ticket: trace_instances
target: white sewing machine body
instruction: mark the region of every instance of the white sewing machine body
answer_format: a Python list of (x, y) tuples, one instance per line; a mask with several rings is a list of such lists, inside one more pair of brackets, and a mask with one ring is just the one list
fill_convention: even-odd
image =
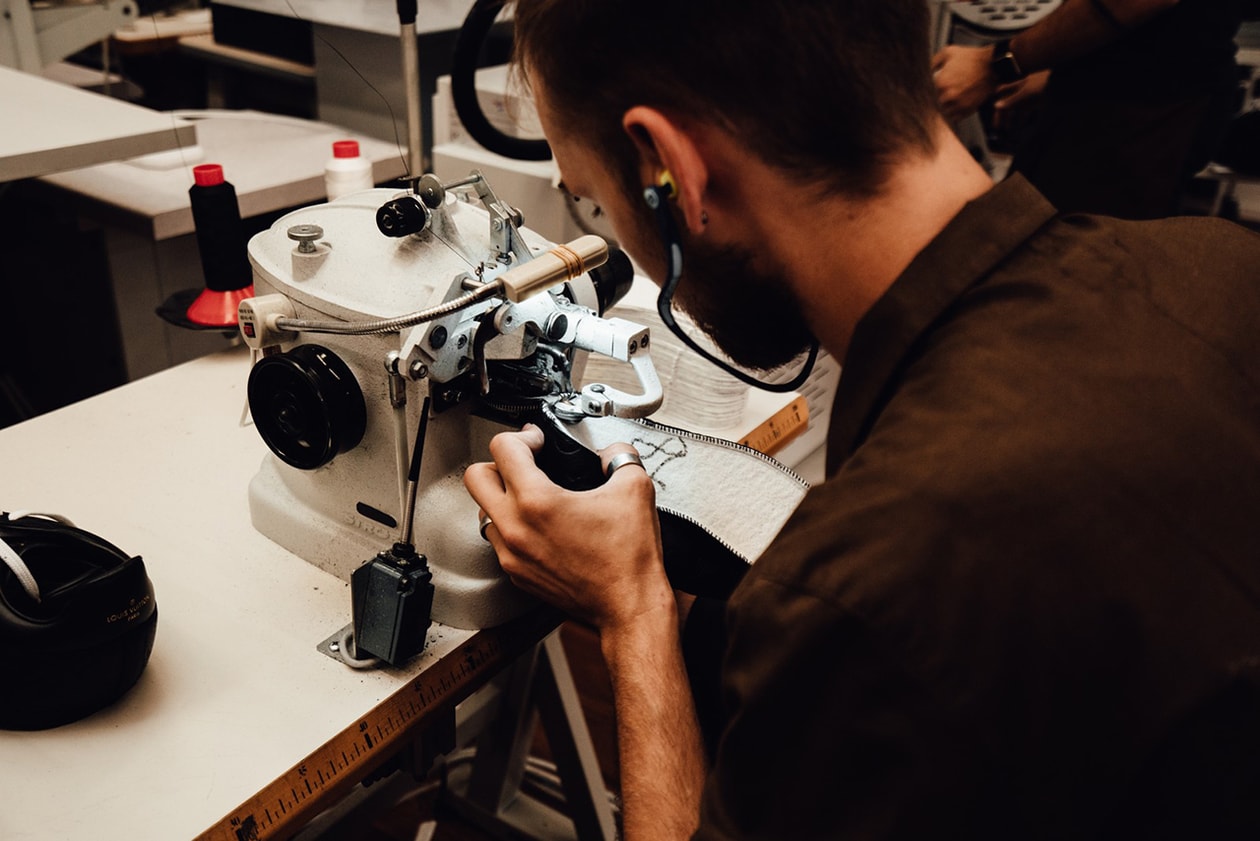
[[(306, 560), (342, 578), (396, 542), (409, 517), (406, 474), (425, 405), (430, 407), (414, 504), (414, 547), (428, 559), (435, 589), (432, 619), (459, 628), (481, 628), (506, 621), (530, 603), (502, 574), (492, 550), (479, 534), (477, 507), (461, 484), (466, 465), (486, 457), (489, 438), (507, 427), (473, 412), (497, 399), (516, 400), (523, 384), (552, 403), (565, 391), (586, 347), (610, 347), (633, 356), (647, 331), (618, 319), (599, 319), (597, 286), (584, 275), (557, 291), (539, 292), (514, 303), (495, 294), (423, 322), (357, 335), (326, 331), (319, 324), (358, 325), (395, 319), (453, 301), (547, 249), (550, 243), (517, 225), (485, 185), (477, 188), (486, 210), (439, 188), (426, 195), (425, 227), (417, 233), (385, 235), (377, 210), (405, 194), (385, 188), (290, 212), (248, 243), (256, 297), (241, 304), (241, 331), (262, 356), (251, 373), (250, 402), (254, 421), (272, 449), (248, 488), (252, 522), (259, 531)], [(654, 405), (651, 393), (636, 412), (642, 415), (660, 403), (658, 382)]]

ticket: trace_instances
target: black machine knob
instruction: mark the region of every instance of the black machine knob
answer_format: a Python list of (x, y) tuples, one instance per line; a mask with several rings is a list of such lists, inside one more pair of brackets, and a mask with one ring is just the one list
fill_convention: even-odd
[(376, 216), (378, 228), (386, 236), (399, 238), (421, 232), (429, 225), (430, 211), (413, 196), (405, 196), (390, 201), (378, 209)]

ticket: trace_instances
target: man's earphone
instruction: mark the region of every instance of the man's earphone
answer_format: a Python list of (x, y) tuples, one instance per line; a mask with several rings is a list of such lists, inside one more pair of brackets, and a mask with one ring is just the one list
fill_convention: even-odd
[(644, 199), (648, 206), (659, 214), (664, 210), (666, 201), (676, 199), (678, 195), (678, 190), (676, 182), (671, 172), (667, 169), (662, 169), (658, 175), (657, 183), (644, 188)]

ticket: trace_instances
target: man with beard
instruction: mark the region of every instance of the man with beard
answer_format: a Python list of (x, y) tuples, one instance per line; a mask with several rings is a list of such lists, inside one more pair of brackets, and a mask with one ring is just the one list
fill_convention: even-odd
[[(923, 0), (786, 0), (782, 2), (517, 0), (517, 50), (566, 185), (603, 206), (623, 246), (662, 284), (683, 255), (678, 294), (738, 363), (780, 365), (815, 340), (845, 362), (829, 431), (827, 472), (733, 593), (722, 617), (720, 737), (706, 753), (681, 649), (696, 625), (665, 576), (651, 480), (639, 469), (619, 469), (596, 491), (559, 489), (533, 463), (543, 435), (533, 427), (494, 438), (490, 462), (469, 467), (464, 483), (493, 523), (485, 530), (505, 571), (522, 587), (595, 627), (611, 675), (618, 723), (625, 839), (918, 838), (1254, 837), (1260, 822), (1260, 283), (1260, 238), (1218, 219), (1135, 222), (1059, 214), (1019, 176), (994, 186), (952, 135), (936, 107)], [(666, 244), (644, 196), (664, 205), (678, 241)]]

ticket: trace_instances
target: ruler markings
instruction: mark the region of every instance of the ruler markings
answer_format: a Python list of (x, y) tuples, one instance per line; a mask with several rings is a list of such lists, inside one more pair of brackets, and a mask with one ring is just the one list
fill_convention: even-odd
[[(351, 725), (197, 837), (197, 841), (267, 841), (289, 837), (333, 801), (332, 797), (343, 795), (402, 746), (413, 722), (423, 724), (427, 712), (457, 703), (539, 641), (559, 624), (560, 616), (549, 610), (538, 610), (499, 627), (478, 631), (445, 657), (430, 665), (361, 719)], [(319, 766), (316, 776), (310, 777), (308, 768)], [(357, 777), (343, 773), (353, 769), (362, 771)], [(372, 739), (371, 729), (375, 728), (377, 738)]]

